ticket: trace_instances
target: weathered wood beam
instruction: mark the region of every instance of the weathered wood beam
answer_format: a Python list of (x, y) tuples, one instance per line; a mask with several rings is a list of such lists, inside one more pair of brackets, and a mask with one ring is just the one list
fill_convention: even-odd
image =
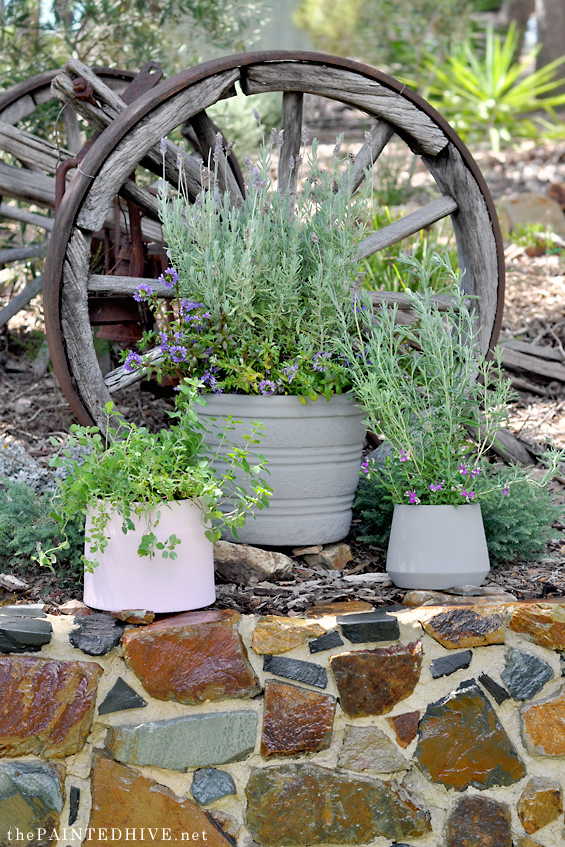
[(53, 208), (55, 204), (55, 182), (54, 178), (28, 171), (0, 162), (0, 196), (8, 197), (31, 204)]
[(390, 246), (447, 216), (457, 211), (458, 203), (451, 197), (446, 195), (433, 201), (421, 209), (416, 211), (372, 234), (362, 241), (353, 260), (358, 262), (383, 249)]
[(552, 361), (504, 347), (501, 347), (502, 355), (502, 363), (504, 367), (513, 370), (524, 371), (544, 377), (551, 380), (557, 380), (565, 383), (565, 365)]
[(3, 265), (15, 262), (23, 261), (32, 258), (44, 256), (47, 251), (47, 242), (37, 245), (33, 245), (15, 248), (11, 248), (0, 250), (0, 265)]
[(535, 345), (531, 343), (514, 339), (501, 341), (498, 346), (505, 348), (538, 357), (544, 359), (561, 362), (565, 361), (565, 357), (559, 348), (539, 345)]
[(283, 96), (282, 107), (281, 128), (283, 132), (283, 142), (279, 152), (278, 175), (278, 192), (296, 195), (298, 180), (298, 164), (296, 160), (300, 154), (303, 113), (303, 102), (304, 96), (302, 92), (285, 92)]
[(394, 133), (393, 127), (387, 121), (381, 120), (372, 128), (369, 136), (356, 155), (351, 180), (350, 193), (355, 193), (365, 178), (366, 169), (370, 170), (391, 138)]
[(4, 203), (0, 203), (0, 217), (2, 217), (23, 222), (44, 229), (48, 231), (52, 231), (54, 226), (54, 218), (29, 212), (26, 210)]
[(64, 148), (57, 149), (55, 145), (29, 132), (5, 123), (0, 122), (0, 149), (12, 155), (20, 161), (41, 169), (55, 175), (58, 164), (72, 155), (70, 151)]
[(5, 307), (0, 310), (0, 327), (3, 327), (7, 322), (30, 302), (42, 289), (43, 281), (42, 276), (38, 276), (33, 279), (20, 293), (13, 297)]
[[(147, 368), (141, 368), (132, 373), (126, 371), (123, 365), (108, 373), (104, 378), (106, 386), (111, 395), (126, 387), (142, 380), (147, 374)], [(163, 359), (163, 355), (160, 348), (156, 348), (143, 355), (147, 358), (151, 364), (158, 365)]]
[(168, 299), (172, 299), (175, 295), (174, 290), (170, 289), (166, 286), (152, 279), (135, 277), (112, 275), (99, 275), (91, 274), (88, 279), (87, 289), (89, 294), (116, 295), (133, 295), (137, 288), (143, 283), (149, 283), (154, 293), (161, 297)]
[[(190, 118), (190, 124), (193, 128), (205, 165), (213, 172), (217, 164), (217, 188), (222, 196), (227, 190), (230, 195), (230, 201), (232, 205), (239, 204), (243, 199), (237, 182), (229, 164), (222, 143), (216, 152), (216, 136), (218, 131), (213, 122), (203, 110)], [(182, 161), (186, 161), (189, 157), (185, 156)], [(217, 163), (213, 157), (217, 156)]]

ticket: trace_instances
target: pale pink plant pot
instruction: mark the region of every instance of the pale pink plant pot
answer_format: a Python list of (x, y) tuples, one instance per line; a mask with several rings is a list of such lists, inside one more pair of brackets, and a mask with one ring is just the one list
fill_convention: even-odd
[[(206, 538), (202, 512), (192, 500), (163, 502), (159, 509), (161, 516), (157, 527), (153, 530), (159, 541), (165, 541), (172, 533), (182, 540), (175, 548), (177, 559), (163, 559), (159, 550), (153, 558), (139, 556), (137, 552), (143, 534), (147, 531), (148, 523), (146, 516), (131, 515), (136, 528), (124, 534), (122, 530), (122, 518), (116, 513), (111, 516), (104, 532), (110, 539), (104, 553), (91, 554), (85, 542), (85, 553), (88, 558), (96, 558), (99, 563), (92, 573), (84, 572), (84, 603), (91, 607), (107, 611), (120, 611), (128, 609), (144, 609), (158, 613), (164, 613), (200, 609), (215, 602), (213, 543)], [(87, 537), (92, 522), (88, 515), (85, 529)]]
[(395, 505), (387, 555), (386, 571), (396, 586), (411, 589), (446, 589), (464, 585), (480, 585), (490, 571), (489, 558), (480, 505), (475, 503), (458, 506), (444, 505), (403, 505)]

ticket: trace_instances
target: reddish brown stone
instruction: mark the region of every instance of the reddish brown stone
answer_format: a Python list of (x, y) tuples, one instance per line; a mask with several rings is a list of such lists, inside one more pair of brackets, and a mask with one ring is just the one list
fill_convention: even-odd
[(265, 683), (265, 709), (261, 745), (261, 753), (266, 758), (273, 756), (286, 756), (309, 752), (317, 752), (330, 746), (336, 703), (334, 697), (289, 684), (272, 680)]
[(453, 607), (442, 611), (428, 620), (423, 620), (423, 626), (426, 632), (441, 644), (448, 649), (466, 648), (504, 643), (505, 637), (505, 623), (506, 615), (498, 612), (493, 612), (491, 607), (469, 608)]
[(358, 613), (374, 610), (374, 605), (364, 601), (339, 601), (337, 602), (329, 602), (316, 604), (308, 608), (304, 613), (306, 617), (313, 617), (334, 616)]
[(415, 754), (420, 767), (432, 781), (462, 791), (472, 785), (481, 789), (512, 784), (525, 776), (525, 768), (491, 705), (474, 680), (462, 682), (459, 688), (437, 702), (430, 704), (420, 722), (420, 735)]
[(150, 695), (161, 700), (175, 700), (182, 703), (195, 705), (206, 700), (216, 701), (228, 698), (248, 698), (260, 693), (261, 686), (248, 660), (246, 648), (235, 627), (241, 615), (230, 610), (191, 612), (164, 619), (148, 626), (126, 632), (123, 638), (124, 655), (126, 662), (136, 674)]
[[(106, 846), (110, 840), (115, 847), (149, 844), (162, 847), (176, 841), (188, 841), (199, 844), (206, 843), (207, 847), (231, 847), (232, 843), (218, 825), (213, 824), (207, 814), (192, 800), (178, 797), (167, 787), (141, 775), (134, 769), (115, 762), (97, 751), (94, 756), (91, 774), (92, 786), (92, 805), (89, 825), (92, 830), (88, 843), (93, 847)], [(188, 839), (183, 833), (189, 833)]]
[(256, 653), (273, 655), (286, 652), (296, 647), (306, 643), (309, 639), (319, 637), (327, 631), (318, 624), (312, 621), (272, 615), (268, 615), (259, 619), (253, 633), (253, 647)]
[(399, 702), (412, 694), (420, 677), (422, 658), (421, 641), (404, 646), (400, 645), (389, 647), (343, 653), (330, 657), (330, 666), (335, 678), (340, 697), (341, 706), (345, 713), (352, 717), (386, 714)]
[(558, 818), (563, 812), (563, 799), (561, 785), (557, 782), (548, 778), (538, 776), (530, 779), (519, 800), (517, 807), (518, 815), (526, 832), (530, 834), (535, 832)]
[(24, 656), (0, 658), (0, 757), (15, 757), (29, 754), (51, 758), (62, 758), (78, 752), (84, 745), (93, 720), (98, 681), (104, 671), (96, 662), (85, 662), (61, 661)]
[(559, 604), (540, 603), (538, 604), (529, 604), (517, 607), (514, 611), (509, 625), (512, 630), (523, 635), (529, 640), (547, 648), (560, 651), (565, 651), (565, 605)]
[(448, 821), (446, 833), (446, 847), (512, 847), (511, 822), (511, 816), (508, 806), (487, 798), (475, 796), (469, 796), (459, 800)]
[(144, 625), (150, 625), (155, 619), (155, 613), (144, 609), (138, 609), (136, 610), (124, 610), (112, 613), (113, 617), (121, 621), (133, 624)]
[(397, 742), (401, 747), (406, 748), (412, 741), (416, 737), (420, 715), (419, 711), (413, 711), (407, 713), (387, 718), (388, 722), (395, 732)]
[(522, 733), (525, 746), (531, 754), (550, 756), (565, 756), (565, 687), (561, 687), (558, 691), (548, 697), (524, 706), (520, 709), (522, 721)]
[(379, 779), (359, 774), (354, 777), (342, 771), (322, 768), (312, 763), (296, 763), (253, 769), (246, 788), (248, 803), (246, 824), (254, 840), (270, 847), (289, 845), (311, 845), (328, 842), (349, 845), (370, 842), (378, 836), (400, 840), (409, 837), (417, 838), (431, 832), (430, 814), (410, 793), (394, 782), (383, 782)]

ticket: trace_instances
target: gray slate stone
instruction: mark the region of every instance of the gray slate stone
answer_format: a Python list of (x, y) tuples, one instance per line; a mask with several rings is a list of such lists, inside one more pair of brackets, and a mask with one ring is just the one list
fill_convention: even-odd
[(0, 607), (0, 616), (19, 617), (44, 618), (46, 617), (45, 610), (45, 604), (41, 603), (35, 604), (26, 604), (17, 604), (7, 605)]
[(236, 786), (233, 777), (227, 772), (219, 770), (215, 768), (203, 768), (195, 771), (191, 788), (191, 794), (200, 805), (207, 805), (225, 796), (232, 795), (237, 793)]
[(358, 643), (388, 641), (397, 641), (400, 636), (398, 621), (396, 617), (381, 609), (370, 612), (338, 616), (337, 621), (341, 628), (343, 634), (351, 643)]
[(499, 706), (500, 705), (507, 700), (510, 699), (510, 694), (500, 685), (487, 674), (481, 673), (478, 679), (481, 684), (493, 698)]
[(327, 685), (327, 673), (326, 669), (317, 664), (300, 660), (279, 656), (265, 655), (263, 668), (265, 672), (271, 673), (289, 679), (324, 689)]
[(126, 725), (110, 727), (105, 746), (116, 760), (128, 764), (149, 765), (182, 771), (192, 767), (204, 767), (242, 760), (251, 754), (255, 748), (258, 720), (257, 712), (250, 710), (224, 712), (202, 713), (178, 718), (135, 725)]
[(50, 809), (60, 813), (64, 805), (59, 778), (53, 768), (41, 762), (0, 762), (0, 803), (19, 794), (33, 805), (40, 806), (44, 809)]
[(148, 703), (139, 695), (120, 677), (108, 693), (98, 709), (98, 714), (105, 714), (118, 711), (146, 707)]
[(78, 816), (78, 813), (80, 801), (80, 789), (76, 786), (71, 786), (69, 794), (69, 812), (68, 825), (71, 826), (74, 824)]
[(433, 678), (436, 679), (444, 676), (448, 676), (454, 673), (458, 670), (468, 668), (471, 662), (472, 654), (472, 650), (467, 650), (459, 653), (453, 654), (435, 659), (431, 663), (430, 669)]
[(308, 646), (311, 653), (319, 652), (331, 649), (343, 645), (344, 643), (337, 630), (332, 630), (317, 638), (309, 642)]
[(20, 653), (34, 651), (38, 651), (52, 640), (52, 626), (50, 621), (33, 618), (20, 617), (16, 618), (0, 616), (0, 653)]
[(120, 644), (125, 624), (108, 615), (100, 613), (82, 617), (75, 617), (74, 621), (78, 626), (70, 632), (69, 639), (71, 644), (88, 655), (97, 656), (104, 655)]
[(505, 667), (501, 674), (502, 679), (515, 700), (527, 700), (537, 695), (548, 681), (554, 678), (554, 671), (548, 663), (534, 654), (526, 653), (511, 647), (505, 654)]

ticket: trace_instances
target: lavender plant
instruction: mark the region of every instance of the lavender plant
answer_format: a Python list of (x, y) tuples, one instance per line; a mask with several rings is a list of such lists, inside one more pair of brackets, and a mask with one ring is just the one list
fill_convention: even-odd
[[(352, 159), (340, 160), (340, 139), (335, 146), (332, 168), (325, 170), (319, 166), (315, 139), (302, 189), (293, 194), (286, 185), (273, 190), (271, 175), (273, 150), (282, 146), (284, 132), (273, 130), (256, 166), (246, 159), (246, 197), (233, 205), (229, 193), (220, 194), (217, 189), (222, 140), (219, 134), (209, 168), (203, 168), (203, 190), (192, 205), (188, 202), (181, 177), (180, 192), (174, 197), (166, 187), (160, 198), (160, 212), (171, 264), (160, 279), (175, 295), (167, 306), (153, 293), (149, 282), (140, 285), (134, 297), (149, 303), (158, 317), (159, 329), (146, 335), (141, 353), (128, 352), (124, 368), (132, 371), (148, 364), (143, 352), (158, 344), (159, 358), (153, 366), (161, 373), (180, 377), (186, 373), (199, 377), (210, 391), (268, 395), (290, 394), (313, 400), (349, 389), (351, 383), (346, 363), (335, 348), (335, 336), (355, 331), (350, 289), (360, 282), (354, 257), (358, 245), (370, 227), (369, 185), (351, 198), (348, 190)], [(339, 303), (345, 322), (339, 321), (333, 302)], [(291, 163), (291, 169), (302, 169), (301, 156)]]
[[(453, 271), (448, 258), (436, 256), (434, 263), (452, 286), (453, 305), (441, 312), (428, 289), (421, 293), (407, 292), (418, 321), (414, 326), (396, 325), (394, 309), (382, 309), (373, 321), (369, 296), (361, 291), (355, 311), (356, 337), (341, 336), (336, 345), (350, 362), (349, 371), (355, 392), (365, 410), (368, 426), (391, 445), (393, 453), (380, 468), (366, 461), (361, 469), (368, 475), (378, 473), (393, 503), (457, 505), (476, 502), (499, 489), (503, 500), (515, 485), (545, 486), (565, 457), (565, 451), (551, 451), (545, 458), (547, 470), (541, 479), (535, 479), (518, 467), (502, 480), (495, 480), (486, 470), (486, 452), (495, 439), (497, 431), (508, 420), (508, 404), (513, 394), (510, 382), (499, 375), (499, 358), (489, 360), (478, 352), (476, 341), (477, 330), (473, 313), (466, 307), (464, 297), (459, 291), (460, 274)], [(405, 264), (419, 276), (424, 270), (414, 258), (406, 257)], [(350, 316), (343, 314), (342, 321), (346, 326)]]

